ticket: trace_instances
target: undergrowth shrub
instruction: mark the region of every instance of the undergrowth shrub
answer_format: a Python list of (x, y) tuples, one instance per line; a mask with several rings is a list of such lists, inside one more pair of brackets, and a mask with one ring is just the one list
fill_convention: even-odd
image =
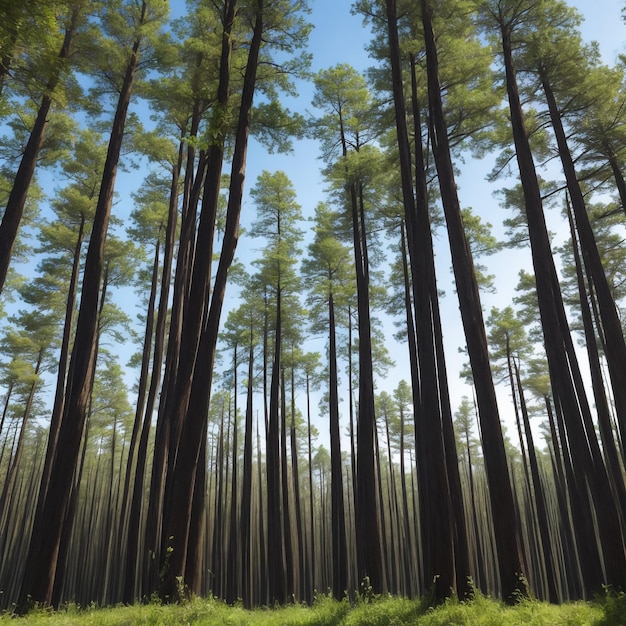
[(616, 592), (607, 587), (603, 597), (596, 599), (596, 603), (602, 608), (603, 616), (601, 620), (597, 622), (597, 626), (622, 626), (626, 625), (626, 594), (623, 592)]

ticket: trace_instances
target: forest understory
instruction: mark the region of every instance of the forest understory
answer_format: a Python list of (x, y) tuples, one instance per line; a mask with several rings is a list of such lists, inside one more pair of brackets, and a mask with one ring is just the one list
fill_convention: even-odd
[(316, 596), (311, 606), (292, 604), (271, 608), (263, 607), (252, 610), (245, 610), (240, 601), (232, 607), (216, 599), (197, 599), (174, 605), (163, 605), (158, 602), (140, 605), (100, 608), (93, 606), (81, 609), (73, 605), (64, 606), (55, 611), (43, 609), (31, 611), (26, 618), (17, 619), (9, 612), (0, 615), (0, 624), (27, 621), (30, 626), (86, 626), (92, 624), (99, 626), (131, 626), (144, 624), (152, 626), (167, 626), (174, 624), (202, 626), (448, 626), (452, 624), (472, 626), (509, 626), (515, 624), (527, 626), (621, 626), (626, 620), (626, 596), (608, 593), (592, 602), (580, 602), (554, 605), (524, 598), (514, 605), (507, 605), (479, 594), (463, 602), (450, 598), (434, 608), (428, 601), (386, 597), (362, 598), (354, 603), (334, 600), (330, 594)]

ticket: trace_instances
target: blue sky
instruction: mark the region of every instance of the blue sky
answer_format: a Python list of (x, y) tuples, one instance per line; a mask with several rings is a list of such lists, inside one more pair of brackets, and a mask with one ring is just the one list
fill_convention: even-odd
[[(330, 0), (316, 0), (311, 3), (312, 11), (311, 20), (315, 26), (310, 39), (309, 48), (313, 55), (313, 69), (317, 70), (347, 62), (362, 71), (372, 64), (365, 50), (369, 37), (360, 17), (350, 13), (350, 3)], [(439, 285), (447, 293), (442, 301), (447, 359), (451, 376), (453, 409), (458, 405), (463, 394), (471, 396), (471, 389), (455, 379), (455, 375), (465, 359), (457, 350), (465, 344), (456, 297), (451, 279), (448, 246), (444, 231), (438, 233), (436, 244)], [(616, 62), (618, 53), (625, 52), (626, 28), (621, 18), (622, 0), (573, 0), (569, 2), (586, 17), (580, 29), (586, 41), (597, 40), (604, 60), (608, 65)], [(263, 169), (284, 169), (292, 180), (305, 213), (309, 213), (318, 201), (324, 198), (322, 178), (318, 173), (320, 165), (316, 144), (312, 141), (296, 142), (293, 155), (262, 156)], [(470, 157), (461, 168), (462, 174), (458, 179), (460, 199), (463, 206), (471, 206), (484, 220), (493, 223), (496, 232), (501, 232), (501, 221), (508, 216), (499, 206), (492, 194), (496, 187), (487, 183), (484, 178), (491, 167), (490, 160), (473, 161)], [(496, 293), (483, 296), (483, 307), (487, 314), (491, 306), (503, 307), (511, 303), (520, 267), (531, 269), (530, 255), (528, 251), (500, 253), (484, 261), (495, 275)], [(409, 378), (405, 346), (398, 346), (389, 340), (388, 346), (397, 364), (384, 388), (390, 392), (401, 378)], [(501, 411), (511, 436), (515, 439), (509, 408), (508, 391), (502, 385), (498, 390)], [(256, 164), (253, 149), (250, 155), (247, 186), (254, 185)], [(246, 202), (243, 219), (245, 223), (253, 208)], [(310, 86), (301, 89), (301, 96), (310, 98)], [(511, 186), (517, 181), (511, 179), (497, 184)], [(547, 216), (554, 221), (560, 219), (558, 215)], [(386, 328), (392, 333), (391, 324), (385, 323)], [(303, 107), (310, 109), (308, 103), (301, 103)]]
[[(350, 12), (351, 3), (339, 0), (312, 0), (310, 20), (314, 26), (307, 49), (313, 56), (312, 69), (316, 71), (346, 62), (362, 72), (372, 64), (365, 49), (370, 37), (361, 17)], [(294, 142), (294, 151), (287, 155), (270, 154), (252, 140), (248, 159), (246, 189), (250, 190), (262, 169), (286, 171), (293, 184), (305, 216), (312, 215), (315, 205), (325, 198), (318, 148), (312, 139)], [(457, 350), (465, 344), (451, 274), (447, 238), (444, 230), (437, 234), (436, 245), (439, 286), (447, 293), (442, 301), (442, 308), (448, 366), (451, 375), (453, 410), (459, 404), (462, 395), (471, 395), (471, 389), (455, 379), (455, 373), (462, 365), (464, 358)], [(626, 28), (621, 19), (622, 0), (570, 0), (569, 4), (575, 6), (585, 17), (581, 30), (585, 41), (598, 40), (605, 63), (613, 64), (624, 47)], [(491, 160), (475, 161), (470, 157), (461, 168), (462, 174), (457, 179), (462, 206), (471, 206), (484, 220), (492, 223), (496, 233), (502, 232), (501, 221), (508, 216), (499, 206), (492, 193), (497, 186), (486, 183), (485, 176), (491, 168)], [(526, 250), (499, 254), (483, 261), (496, 276), (496, 294), (483, 295), (483, 307), (486, 312), (493, 306), (503, 307), (510, 303), (520, 267), (531, 268), (530, 255)], [(388, 347), (397, 364), (383, 386), (390, 393), (400, 378), (409, 378), (406, 348), (388, 340)], [(299, 97), (288, 105), (300, 111), (311, 111), (312, 85), (300, 82), (298, 86)], [(506, 388), (499, 388), (500, 409), (512, 435), (513, 431), (507, 409), (509, 404)], [(243, 236), (240, 241), (238, 258), (257, 256), (254, 240), (251, 244)], [(254, 219), (254, 208), (246, 193), (241, 222), (245, 227)], [(236, 305), (237, 289), (229, 284), (226, 307)], [(384, 324), (389, 336), (396, 330), (388, 320)], [(499, 181), (499, 185), (512, 186), (517, 181)], [(323, 345), (313, 344), (311, 349), (323, 350)]]
[[(311, 0), (310, 20), (314, 25), (308, 48), (313, 56), (313, 70), (324, 69), (340, 63), (349, 63), (362, 72), (372, 64), (365, 50), (370, 35), (361, 17), (350, 13), (350, 2), (339, 0)], [(295, 142), (293, 153), (286, 155), (270, 154), (252, 140), (249, 152), (242, 222), (245, 227), (254, 219), (254, 208), (247, 193), (254, 184), (259, 173), (264, 169), (285, 171), (292, 181), (305, 216), (312, 216), (315, 205), (324, 198), (324, 184), (320, 172), (322, 166), (316, 142), (309, 139)], [(463, 359), (457, 350), (465, 344), (456, 299), (451, 280), (449, 256), (445, 231), (440, 231), (436, 241), (439, 286), (447, 293), (442, 302), (448, 367), (453, 381), (452, 396), (454, 410), (463, 394), (471, 395), (471, 390), (454, 379)], [(626, 29), (621, 19), (621, 9), (625, 0), (569, 0), (587, 17), (581, 28), (585, 40), (598, 40), (605, 62), (612, 64), (624, 49)], [(485, 183), (485, 176), (491, 166), (489, 160), (473, 161), (470, 157), (462, 167), (462, 175), (457, 179), (462, 206), (471, 206), (484, 220), (493, 223), (496, 232), (501, 231), (501, 220), (506, 216), (492, 195), (495, 186)], [(487, 312), (491, 306), (504, 307), (511, 301), (519, 267), (530, 267), (530, 256), (523, 252), (503, 253), (485, 261), (496, 276), (497, 294), (484, 296), (483, 305)], [(129, 174), (120, 173), (117, 188), (119, 200), (112, 211), (121, 218), (128, 214), (133, 206), (129, 194), (141, 181), (143, 173), (133, 171)], [(396, 346), (390, 339), (388, 346), (397, 364), (384, 388), (390, 393), (400, 379), (409, 377), (405, 346)], [(310, 84), (299, 83), (299, 99), (289, 104), (302, 112), (311, 109), (310, 100), (314, 91)], [(255, 243), (244, 237), (240, 239), (238, 258), (256, 256)], [(237, 304), (237, 290), (234, 285), (228, 285), (226, 310)], [(171, 0), (173, 16), (184, 12), (184, 0)], [(506, 390), (501, 390), (501, 408), (508, 405)], [(389, 335), (395, 330), (388, 320), (385, 325)], [(516, 181), (512, 179), (498, 184), (513, 185)], [(134, 372), (129, 379), (129, 384), (135, 384)], [(323, 350), (323, 346), (315, 345), (312, 349)], [(42, 182), (49, 174), (42, 173)]]
[(584, 38), (589, 41), (593, 40), (599, 43), (605, 62), (614, 63), (618, 54), (625, 52), (624, 43), (626, 39), (626, 27), (621, 18), (621, 11), (626, 5), (625, 0), (570, 0), (569, 4), (577, 8), (584, 17), (584, 21), (580, 28)]

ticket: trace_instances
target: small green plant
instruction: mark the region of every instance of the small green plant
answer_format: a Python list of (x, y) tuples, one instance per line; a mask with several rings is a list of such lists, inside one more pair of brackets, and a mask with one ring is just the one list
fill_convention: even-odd
[(372, 587), (369, 576), (365, 576), (360, 584), (360, 590), (358, 594), (357, 601), (371, 603), (374, 598), (373, 588)]
[(603, 612), (603, 616), (601, 620), (597, 622), (598, 626), (621, 626), (626, 624), (626, 594), (620, 591), (616, 592), (610, 587), (606, 585), (604, 596), (596, 599), (596, 603), (600, 606)]
[(519, 585), (513, 593), (513, 598), (515, 603), (520, 603), (528, 601), (532, 601), (536, 599), (533, 595), (529, 584), (527, 579), (524, 574), (517, 573)]
[[(159, 579), (161, 584), (163, 583), (169, 571), (169, 563), (171, 555), (173, 551), (173, 547), (170, 545), (166, 548), (165, 555), (163, 560), (163, 564), (159, 571)], [(169, 536), (169, 541), (173, 541), (173, 536)]]

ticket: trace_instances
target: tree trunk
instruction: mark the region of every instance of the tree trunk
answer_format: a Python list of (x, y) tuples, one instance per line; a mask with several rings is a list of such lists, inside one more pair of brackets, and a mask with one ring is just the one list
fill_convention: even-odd
[[(143, 572), (140, 588), (146, 591), (153, 588), (150, 584), (150, 574), (156, 567), (142, 567), (146, 560), (140, 558), (139, 549), (141, 506), (149, 435), (161, 378), (169, 304), (169, 299), (178, 215), (179, 182), (185, 146), (184, 131), (180, 141), (177, 163), (174, 168), (170, 190), (169, 206), (164, 247), (164, 255), (161, 279), (161, 286), (155, 331), (152, 369), (142, 429), (140, 438), (128, 527), (128, 537), (126, 579), (123, 600), (130, 603), (135, 599), (136, 571)], [(161, 396), (156, 429), (145, 539), (148, 549), (157, 550), (155, 540), (160, 528), (156, 512), (160, 510), (163, 485), (158, 479), (163, 477), (162, 472), (166, 462), (166, 444), (169, 432), (162, 422), (161, 405), (166, 400)], [(167, 354), (169, 355), (169, 341), (176, 342), (175, 337), (169, 337)], [(166, 383), (162, 388), (166, 394)]]
[[(256, 81), (256, 76), (263, 29), (263, 1), (257, 4), (256, 19), (246, 67), (234, 148), (225, 228), (222, 247), (206, 322), (200, 336), (196, 351), (204, 356), (196, 362), (189, 392), (181, 386), (177, 411), (184, 411), (187, 417), (184, 421), (171, 483), (171, 505), (166, 513), (164, 540), (172, 539), (174, 549), (163, 589), (173, 591), (176, 577), (184, 573), (188, 539), (188, 524), (196, 467), (201, 439), (206, 436), (207, 418), (219, 325), (226, 287), (228, 270), (233, 260), (238, 238), (238, 231), (242, 200), (248, 139), (250, 128), (250, 116)], [(204, 308), (205, 284), (209, 278), (205, 273), (210, 266), (211, 259), (206, 257), (206, 249), (197, 248), (194, 264), (194, 272), (189, 301), (189, 317), (185, 323), (191, 325), (190, 333), (195, 334), (192, 326), (201, 321), (198, 313), (194, 319), (192, 312), (196, 307)], [(203, 207), (197, 238), (207, 242), (207, 232), (213, 232), (214, 225), (210, 221), (211, 215), (206, 214)], [(215, 208), (219, 192), (219, 175), (216, 181)]]
[[(68, 515), (74, 475), (78, 461), (80, 447), (92, 384), (95, 359), (100, 282), (103, 264), (104, 248), (127, 112), (138, 62), (141, 37), (134, 43), (115, 114), (90, 241), (86, 258), (81, 299), (75, 338), (70, 364), (66, 399), (54, 457), (51, 467), (48, 491), (40, 516), (35, 522), (26, 564), (26, 570), (19, 602), (20, 606), (26, 608), (27, 599), (50, 605), (57, 561), (66, 556), (58, 554), (64, 525), (70, 522)], [(147, 8), (145, 0), (142, 5), (142, 22)]]
[(540, 74), (549, 109), (551, 122), (553, 127), (572, 205), (577, 230), (579, 234), (580, 244), (587, 274), (594, 287), (605, 341), (605, 354), (611, 380), (616, 412), (622, 438), (626, 441), (626, 366), (626, 345), (617, 307), (607, 280), (587, 212), (582, 191), (580, 187), (555, 96), (545, 71), (541, 71)]
[(304, 601), (305, 595), (305, 590), (303, 586), (305, 565), (305, 545), (303, 533), (302, 514), (302, 509), (300, 493), (300, 486), (295, 418), (296, 414), (295, 389), (295, 367), (292, 361), (291, 374), (291, 408), (290, 441), (291, 463), (294, 503), (296, 523), (297, 561), (295, 568), (294, 592), (298, 601)]
[[(135, 451), (137, 447), (137, 442), (140, 438), (143, 425), (143, 420), (147, 398), (150, 359), (154, 339), (155, 307), (158, 284), (158, 275), (160, 252), (160, 243), (157, 239), (155, 250), (152, 273), (151, 286), (147, 311), (143, 345), (142, 359), (133, 427), (126, 464), (126, 468), (119, 521), (121, 530), (118, 537), (119, 542), (118, 546), (119, 558), (124, 561), (127, 544), (130, 535), (135, 533), (127, 527), (127, 512), (131, 491), (133, 468), (135, 468), (135, 476), (140, 475), (143, 484), (144, 466), (139, 467), (140, 455), (137, 450), (137, 459), (135, 463)], [(134, 550), (132, 556), (133, 560), (132, 564), (127, 563), (127, 569), (118, 578), (119, 588), (129, 592), (126, 597), (131, 597), (127, 602), (132, 602), (134, 594), (136, 562), (136, 554)], [(126, 579), (129, 569), (131, 573), (129, 585), (130, 589), (126, 589)]]
[(334, 300), (332, 292), (328, 294), (329, 334), (329, 407), (330, 429), (331, 467), (331, 497), (333, 572), (332, 592), (336, 600), (342, 600), (348, 589), (347, 580), (347, 556), (345, 514), (344, 503), (342, 458), (341, 457), (338, 385), (337, 358)]
[(457, 292), (477, 398), (487, 477), (494, 516), (493, 520), (502, 597), (508, 602), (514, 601), (516, 596), (528, 593), (524, 576), (525, 570), (515, 510), (493, 381), (491, 371), (479, 292), (473, 265), (472, 254), (464, 231), (452, 164), (439, 82), (437, 51), (432, 22), (432, 8), (428, 0), (422, 0), (422, 16), (427, 62), (428, 86), (431, 133), (442, 201), (447, 227)]
[(626, 180), (625, 180), (616, 157), (611, 149), (607, 148), (607, 156), (609, 164), (613, 173), (621, 204), (622, 210), (626, 216)]
[(6, 530), (5, 526), (8, 513), (7, 503), (10, 498), (15, 485), (16, 478), (24, 447), (24, 441), (37, 386), (39, 374), (43, 357), (43, 348), (41, 348), (34, 369), (34, 379), (31, 384), (22, 415), (22, 420), (17, 445), (13, 454), (9, 461), (8, 470), (0, 497), (0, 535), (3, 535)]
[(253, 331), (253, 326), (251, 322), (249, 344), (247, 394), (244, 434), (244, 444), (242, 490), (240, 526), (239, 539), (241, 548), (241, 572), (240, 577), (242, 585), (242, 597), (246, 608), (251, 608), (253, 604), (252, 592), (253, 588), (252, 581), (253, 577), (252, 558), (252, 492), (253, 452), (252, 447), (253, 425), (254, 336)]
[(48, 436), (48, 441), (41, 480), (35, 517), (40, 516), (47, 490), (51, 463), (54, 455), (65, 399), (67, 368), (74, 315), (80, 268), (81, 253), (84, 236), (85, 215), (82, 214), (79, 231), (74, 249), (72, 269), (66, 302), (64, 325), (57, 372), (57, 380), (54, 400)]
[(313, 474), (312, 451), (311, 415), (310, 396), (310, 377), (307, 372), (307, 423), (308, 455), (308, 471), (309, 493), (309, 512), (310, 518), (309, 522), (310, 544), (310, 572), (308, 589), (308, 593), (311, 595), (312, 590), (317, 588), (316, 581), (317, 572), (316, 565), (317, 553), (316, 555), (315, 508)]
[[(162, 270), (160, 295), (154, 335), (153, 364), (137, 454), (137, 460), (135, 470), (127, 528), (126, 563), (124, 585), (122, 597), (126, 603), (131, 603), (137, 598), (137, 573), (142, 571), (139, 546), (141, 531), (141, 512), (144, 493), (144, 484), (149, 437), (158, 388), (160, 383), (163, 357), (174, 245), (177, 217), (178, 179), (181, 164), (183, 145), (181, 141), (178, 162), (173, 175), (170, 196), (170, 203), (166, 231), (164, 257)], [(143, 578), (139, 582), (146, 585), (147, 580)]]
[(30, 186), (36, 167), (39, 154), (44, 138), (48, 120), (48, 116), (53, 102), (53, 93), (59, 83), (64, 65), (70, 56), (72, 39), (75, 36), (83, 7), (83, 3), (77, 3), (73, 8), (58, 57), (56, 65), (46, 85), (34, 125), (25, 148), (7, 203), (0, 225), (0, 293), (2, 292), (10, 263), (12, 252), (25, 206)]
[[(205, 543), (206, 507), (206, 457), (207, 437), (201, 439), (201, 445), (196, 473), (189, 529), (188, 552), (184, 577), (185, 583), (189, 591), (196, 596), (200, 596), (202, 584), (204, 544)], [(237, 452), (235, 446), (233, 452), (233, 460)], [(233, 507), (236, 500), (233, 494)], [(228, 567), (226, 560), (225, 566)]]
[(592, 317), (588, 301), (588, 297), (574, 224), (573, 217), (568, 203), (568, 214), (577, 279), (581, 313), (585, 337), (585, 342), (589, 361), (592, 386), (596, 407), (598, 427), (604, 451), (605, 461), (608, 467), (612, 486), (620, 509), (622, 521), (626, 520), (626, 491), (617, 448), (613, 434), (609, 404), (605, 389), (600, 363), (600, 359)]
[(534, 490), (533, 499), (536, 507), (537, 521), (540, 533), (541, 549), (543, 560), (548, 593), (547, 600), (551, 603), (557, 604), (562, 600), (559, 596), (557, 589), (557, 584), (552, 545), (552, 538), (548, 518), (548, 509), (543, 484), (541, 480), (539, 466), (535, 449), (531, 427), (520, 375), (517, 363), (513, 360), (515, 379), (520, 405), (527, 445), (529, 462)]
[[(3, 405), (2, 415), (0, 419), (0, 436), (2, 435), (11, 397), (16, 381), (15, 379), (11, 379), (8, 383), (8, 387), (5, 396), (4, 400)], [(0, 451), (0, 467), (4, 458), (4, 455), (8, 438), (8, 433), (6, 433), (4, 439), (2, 447)]]
[[(176, 496), (171, 494), (172, 478), (184, 415), (187, 411), (199, 340), (205, 316), (209, 284), (208, 272), (212, 261), (207, 258), (207, 247), (210, 257), (221, 180), (224, 145), (224, 131), (218, 119), (218, 138), (210, 145), (206, 159), (201, 155), (195, 182), (186, 176), (185, 185), (185, 198), (189, 198), (181, 231), (181, 246), (176, 271), (174, 301), (176, 305), (171, 320), (163, 391), (165, 395), (159, 405), (155, 450), (146, 536), (148, 551), (154, 554), (148, 583), (151, 589), (164, 584), (164, 580), (158, 580), (162, 563), (165, 558), (176, 563), (179, 573), (170, 575), (170, 582), (162, 594), (173, 599), (177, 593), (175, 575), (183, 575), (190, 510), (174, 512), (167, 502)], [(232, 32), (236, 9), (236, 0), (224, 0), (222, 41), (216, 106), (216, 111), (221, 111), (229, 105), (230, 61), (232, 51)], [(182, 539), (185, 547), (171, 558), (167, 557), (168, 537), (173, 536), (166, 528), (170, 516), (185, 516), (185, 537), (175, 537), (176, 544)], [(207, 246), (197, 250), (198, 262), (193, 258), (193, 230), (196, 221), (195, 210), (202, 183), (202, 171), (207, 168), (198, 234)], [(193, 490), (193, 480), (184, 487), (188, 491)], [(188, 165), (193, 162), (193, 153), (188, 153)], [(188, 493), (190, 508), (193, 493)], [(187, 313), (183, 322), (183, 308)], [(200, 445), (200, 437), (194, 444)]]
[(588, 484), (597, 514), (599, 535), (603, 548), (607, 580), (611, 583), (620, 586), (626, 583), (626, 556), (615, 503), (611, 493), (608, 478), (592, 422), (590, 410), (570, 333), (551, 250), (534, 163), (525, 128), (511, 48), (511, 25), (501, 24), (501, 33), (507, 88), (515, 148), (525, 200), (526, 212), (541, 320), (552, 385), (567, 421), (568, 440), (576, 463), (575, 470), (582, 482)]
[(415, 597), (417, 590), (417, 583), (415, 571), (415, 566), (416, 556), (410, 528), (410, 518), (408, 500), (405, 454), (405, 439), (404, 416), (402, 407), (400, 407), (400, 426), (401, 430), (400, 441), (400, 471), (402, 502), (402, 517), (403, 529), (405, 540), (405, 548), (403, 552), (403, 559), (404, 577), (406, 581), (405, 595), (411, 598)]
[(286, 592), (285, 599), (294, 600), (297, 588), (295, 584), (295, 577), (296, 568), (291, 525), (291, 505), (288, 466), (287, 443), (288, 438), (286, 416), (286, 396), (284, 368), (281, 361), (280, 382), (280, 407), (279, 411), (280, 419), (280, 463), (281, 485), (282, 509), (280, 522), (283, 528), (283, 539), (285, 558), (285, 588)]
[(261, 451), (261, 442), (257, 418), (256, 425), (257, 453), (257, 488), (259, 501), (257, 518), (258, 522), (259, 550), (258, 577), (257, 585), (258, 589), (258, 604), (264, 604), (268, 602), (269, 596), (269, 589), (267, 571), (267, 565), (268, 557), (267, 553), (268, 537), (265, 530), (264, 517), (262, 468)]
[(238, 408), (237, 404), (238, 384), (238, 344), (236, 340), (233, 350), (233, 427), (232, 452), (231, 499), (227, 560), (226, 565), (227, 579), (225, 599), (227, 603), (231, 604), (241, 597), (241, 588), (239, 583), (241, 579), (242, 566), (239, 556), (241, 552), (240, 538), (237, 532), (239, 518), (238, 487)]
[(282, 317), (281, 312), (281, 293), (279, 285), (277, 293), (274, 357), (271, 374), (270, 387), (269, 420), (268, 425), (266, 451), (267, 483), (268, 513), (267, 517), (268, 529), (268, 568), (269, 598), (270, 604), (278, 603), (283, 604), (286, 598), (285, 561), (285, 544), (283, 536), (283, 522), (281, 512), (280, 446), (280, 376)]
[[(385, 571), (383, 559), (380, 511), (380, 504), (376, 489), (375, 446), (375, 413), (371, 334), (369, 283), (369, 267), (367, 241), (367, 230), (363, 203), (362, 190), (359, 183), (351, 182), (345, 186), (351, 211), (357, 291), (357, 319), (359, 340), (358, 349), (359, 369), (357, 441), (356, 486), (358, 505), (356, 528), (358, 551), (360, 556), (359, 575), (361, 582), (375, 593), (381, 593), (386, 589)], [(343, 155), (347, 156), (347, 146), (343, 130), (343, 120), (340, 120)]]

